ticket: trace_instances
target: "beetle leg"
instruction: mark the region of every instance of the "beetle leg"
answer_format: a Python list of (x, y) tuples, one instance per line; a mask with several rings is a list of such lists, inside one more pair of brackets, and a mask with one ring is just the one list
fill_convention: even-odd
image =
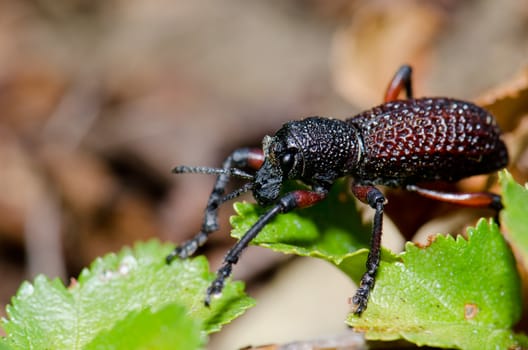
[(406, 93), (406, 97), (409, 99), (413, 98), (412, 83), (411, 78), (412, 72), (412, 68), (408, 65), (402, 65), (395, 74), (388, 86), (384, 98), (384, 102), (390, 102), (398, 99), (402, 89), (404, 88)]
[(495, 210), (495, 221), (499, 224), (498, 216), (500, 211), (503, 207), (501, 200), (501, 196), (499, 195), (488, 192), (460, 193), (445, 192), (423, 188), (416, 185), (407, 185), (406, 188), (409, 191), (413, 191), (425, 197), (438, 200), (445, 202), (471, 207), (489, 208)]
[(228, 252), (225, 257), (223, 262), (223, 266), (218, 270), (216, 279), (211, 284), (206, 293), (205, 305), (209, 306), (212, 296), (220, 294), (224, 286), (225, 281), (231, 274), (233, 265), (237, 263), (240, 256), (243, 251), (248, 245), (269, 222), (276, 216), (281, 213), (286, 213), (294, 209), (308, 207), (324, 199), (327, 193), (325, 190), (317, 191), (297, 190), (288, 193), (281, 197), (276, 204), (257, 220), (257, 221)]
[[(174, 249), (166, 258), (167, 263), (170, 263), (174, 258), (179, 257), (183, 259), (190, 256), (201, 246), (207, 241), (208, 235), (218, 229), (218, 208), (222, 201), (229, 178), (229, 172), (218, 175), (216, 182), (210, 196), (205, 210), (203, 223), (200, 232), (190, 239)], [(245, 148), (241, 148), (236, 150), (224, 160), (222, 167), (225, 170), (230, 170), (233, 168), (249, 168), (258, 169), (262, 164), (264, 160), (264, 156), (261, 149)]]
[(353, 194), (361, 201), (371, 206), (375, 211), (373, 222), (370, 249), (367, 259), (366, 266), (367, 270), (361, 279), (360, 284), (352, 300), (353, 304), (356, 305), (355, 314), (359, 315), (364, 311), (367, 306), (368, 299), (370, 292), (374, 286), (376, 273), (380, 263), (381, 246), (382, 228), (383, 212), (386, 199), (379, 189), (373, 186), (353, 184), (352, 189)]

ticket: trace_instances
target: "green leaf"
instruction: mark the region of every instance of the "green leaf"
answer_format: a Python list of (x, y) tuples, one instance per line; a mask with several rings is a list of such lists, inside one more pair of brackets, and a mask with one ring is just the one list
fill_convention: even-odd
[(200, 324), (195, 320), (187, 316), (187, 312), (185, 308), (175, 304), (169, 304), (156, 312), (146, 309), (129, 313), (123, 320), (118, 321), (111, 331), (101, 333), (91, 342), (83, 350), (139, 350), (162, 349), (192, 350), (201, 348), (202, 339), (200, 334), (201, 330)]
[[(495, 224), (481, 220), (475, 228), (468, 229), (467, 240), (461, 237), (439, 236), (428, 247), (421, 247), (408, 243), (405, 252), (397, 255), (386, 250), (382, 251), (381, 263), (374, 288), (366, 310), (360, 318), (351, 314), (346, 322), (357, 329), (366, 331), (368, 339), (389, 340), (404, 338), (419, 345), (469, 349), (486, 349), (528, 347), (528, 340), (526, 336), (513, 333), (512, 327), (521, 317), (521, 288), (514, 260), (509, 247)], [(278, 217), (264, 228), (252, 243), (286, 253), (322, 258), (336, 265), (355, 281), (364, 273), (370, 229), (362, 224), (353, 200), (345, 194), (344, 183), (340, 183), (332, 191), (328, 199), (311, 208), (292, 212)], [(235, 206), (238, 216), (232, 217), (233, 236), (240, 238), (265, 210), (255, 205), (239, 203)], [(508, 198), (505, 190), (505, 215), (525, 219), (516, 223), (520, 234), (528, 227), (526, 198), (518, 199), (516, 204), (508, 204)], [(516, 209), (515, 215), (509, 214), (509, 209), (514, 205)]]
[(368, 339), (393, 340), (401, 337), (420, 345), (467, 349), (507, 349), (522, 345), (528, 346), (526, 339), (513, 333), (511, 327), (520, 319), (522, 302), (520, 282), (513, 257), (496, 224), (481, 219), (475, 228), (467, 229), (467, 240), (459, 236), (456, 240), (450, 236), (438, 236), (428, 247), (420, 247), (411, 243), (406, 244), (406, 251), (396, 256), (391, 261), (383, 260), (380, 266), (377, 279), (366, 310), (361, 316), (351, 315), (346, 322), (356, 329), (365, 331)]
[(0, 350), (11, 350), (14, 348), (11, 348), (8, 344), (6, 339), (4, 338), (0, 338)]
[(170, 265), (166, 264), (164, 258), (172, 249), (172, 245), (162, 245), (157, 241), (150, 241), (146, 243), (137, 244), (133, 249), (126, 248), (117, 254), (109, 254), (94, 261), (90, 267), (82, 271), (77, 281), (66, 287), (57, 279), (51, 281), (43, 276), (37, 277), (33, 284), (27, 282), (23, 283), (11, 304), (7, 307), (8, 319), (3, 322), (9, 344), (15, 349), (81, 349), (102, 332), (109, 331), (120, 321), (128, 317), (132, 313), (148, 309), (156, 313), (169, 304), (179, 304), (186, 308), (187, 316), (198, 321), (202, 325), (203, 341), (205, 341), (205, 334), (216, 331), (253, 305), (254, 301), (243, 294), (243, 284), (239, 282), (227, 283), (221, 297), (215, 300), (210, 309), (205, 307), (203, 303), (206, 289), (215, 276), (209, 270), (205, 257), (173, 261)]
[[(355, 202), (348, 190), (348, 181), (339, 181), (332, 188), (327, 199), (309, 208), (296, 210), (289, 213), (280, 215), (267, 225), (251, 243), (283, 253), (321, 258), (335, 265), (357, 282), (363, 273), (370, 239), (370, 225), (364, 225)], [(267, 210), (254, 204), (244, 202), (233, 205), (238, 216), (231, 216), (232, 236), (239, 239), (257, 220)]]
[(509, 240), (516, 249), (516, 251), (521, 257), (521, 262), (528, 265), (528, 188), (517, 183), (513, 179), (510, 173), (503, 171), (499, 175), (502, 188), (503, 197), (502, 201), (505, 208), (501, 214), (501, 220), (507, 229), (507, 235)]

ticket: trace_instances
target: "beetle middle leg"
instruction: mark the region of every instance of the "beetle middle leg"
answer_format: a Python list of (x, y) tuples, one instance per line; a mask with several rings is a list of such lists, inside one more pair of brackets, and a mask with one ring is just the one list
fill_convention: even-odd
[(287, 193), (282, 197), (263, 215), (256, 222), (228, 252), (225, 257), (222, 267), (218, 270), (216, 279), (211, 284), (206, 293), (205, 305), (209, 306), (212, 296), (220, 294), (224, 286), (225, 281), (231, 274), (233, 265), (237, 263), (240, 256), (243, 251), (248, 245), (269, 222), (279, 214), (286, 213), (295, 209), (308, 207), (326, 198), (327, 191), (323, 189), (319, 189), (316, 191), (298, 190)]
[[(223, 201), (226, 186), (231, 175), (236, 175), (240, 172), (238, 168), (247, 168), (258, 169), (262, 164), (264, 160), (263, 150), (251, 148), (242, 148), (236, 150), (227, 157), (222, 166), (223, 172), (220, 172), (209, 198), (207, 205), (205, 209), (204, 218), (200, 232), (190, 239), (174, 249), (166, 258), (168, 264), (177, 257), (184, 259), (195, 253), (195, 251), (207, 241), (208, 235), (218, 229), (218, 207)], [(218, 173), (217, 169), (184, 167), (176, 167), (173, 172), (180, 173), (192, 172), (209, 173)]]
[(356, 307), (353, 313), (360, 315), (366, 308), (370, 292), (374, 286), (376, 274), (380, 263), (381, 247), (382, 228), (383, 212), (386, 200), (380, 190), (373, 186), (353, 184), (352, 189), (353, 194), (361, 201), (371, 206), (375, 211), (373, 222), (370, 249), (367, 259), (366, 266), (367, 270), (361, 279), (360, 284), (352, 300)]

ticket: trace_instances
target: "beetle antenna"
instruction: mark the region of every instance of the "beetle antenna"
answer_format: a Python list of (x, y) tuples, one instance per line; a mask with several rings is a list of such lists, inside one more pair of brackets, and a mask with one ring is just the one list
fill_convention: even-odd
[(224, 169), (220, 168), (204, 167), (179, 166), (178, 166), (172, 170), (172, 173), (178, 174), (187, 173), (198, 173), (203, 174), (222, 175), (226, 175), (249, 180), (253, 180), (254, 176), (240, 169), (236, 168), (232, 168)]
[(235, 190), (230, 193), (226, 194), (222, 199), (221, 202), (223, 203), (231, 200), (236, 198), (245, 193), (253, 189), (254, 184), (251, 182), (243, 185), (242, 187)]

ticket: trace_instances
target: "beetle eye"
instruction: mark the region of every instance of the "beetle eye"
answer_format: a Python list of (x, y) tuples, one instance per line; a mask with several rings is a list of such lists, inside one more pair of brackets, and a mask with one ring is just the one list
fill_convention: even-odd
[(282, 155), (280, 159), (280, 165), (283, 172), (286, 175), (291, 171), (295, 163), (295, 157), (296, 153), (297, 153), (295, 149), (288, 149), (285, 154)]

